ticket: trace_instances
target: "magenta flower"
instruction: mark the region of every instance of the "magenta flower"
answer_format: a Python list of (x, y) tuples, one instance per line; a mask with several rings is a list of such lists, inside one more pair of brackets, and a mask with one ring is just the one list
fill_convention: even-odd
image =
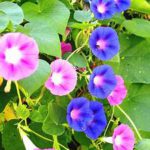
[(63, 55), (68, 52), (72, 52), (72, 45), (69, 43), (61, 42), (61, 49), (62, 55)]
[(134, 134), (133, 132), (128, 125), (126, 125), (122, 124), (118, 126), (114, 131), (112, 139), (113, 145), (113, 149), (116, 150), (132, 150), (134, 149), (134, 145), (135, 141)]
[(75, 69), (68, 61), (60, 59), (58, 59), (54, 61), (51, 64), (51, 74), (49, 78), (45, 84), (46, 88), (49, 89), (52, 94), (61, 96), (69, 94), (74, 89), (76, 85), (77, 79), (77, 74)]
[(127, 90), (124, 84), (124, 81), (122, 77), (118, 75), (116, 75), (117, 83), (116, 87), (115, 88), (107, 98), (111, 106), (112, 105), (113, 106), (121, 104), (124, 99), (125, 98), (127, 94)]
[(7, 80), (12, 80), (14, 81), (19, 80), (25, 78), (29, 76), (35, 72), (38, 66), (38, 57), (39, 51), (38, 46), (35, 41), (35, 40), (21, 33), (8, 33), (6, 34), (0, 38), (0, 72), (1, 76)]

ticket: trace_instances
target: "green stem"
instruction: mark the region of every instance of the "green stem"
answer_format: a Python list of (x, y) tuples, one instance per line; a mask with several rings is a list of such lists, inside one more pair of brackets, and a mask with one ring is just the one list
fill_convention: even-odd
[(142, 138), (137, 128), (132, 120), (124, 110), (118, 105), (119, 106), (116, 106), (125, 116), (131, 124), (133, 127), (139, 139), (142, 140)]
[[(53, 142), (54, 141), (50, 139), (45, 137), (34, 131), (30, 129), (30, 132), (43, 139), (47, 141)], [(69, 149), (62, 145), (63, 144), (58, 143), (60, 146), (66, 150), (70, 150)]]
[(36, 103), (37, 105), (43, 96), (46, 88), (45, 87), (44, 85), (39, 96), (36, 100)]
[(17, 81), (15, 81), (15, 82), (17, 93), (19, 100), (19, 105), (22, 105), (21, 95), (20, 94), (19, 87)]
[(112, 113), (109, 121), (106, 128), (104, 133), (104, 137), (105, 137), (109, 127), (114, 115), (114, 109), (115, 109), (113, 105), (112, 109)]

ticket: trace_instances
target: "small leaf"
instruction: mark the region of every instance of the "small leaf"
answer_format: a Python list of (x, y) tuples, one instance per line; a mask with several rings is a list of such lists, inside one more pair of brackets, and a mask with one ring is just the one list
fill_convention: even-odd
[(16, 113), (17, 117), (24, 120), (28, 118), (30, 114), (30, 112), (26, 105), (19, 105), (16, 110)]
[(23, 12), (21, 8), (21, 7), (14, 3), (10, 2), (1, 2), (0, 5), (0, 11), (2, 11), (8, 16), (10, 20), (13, 24), (14, 25), (18, 25), (23, 22), (24, 16)]
[(78, 10), (76, 11), (75, 11), (74, 15), (74, 19), (80, 22), (87, 22), (91, 21), (92, 17), (92, 13), (89, 11), (82, 10)]

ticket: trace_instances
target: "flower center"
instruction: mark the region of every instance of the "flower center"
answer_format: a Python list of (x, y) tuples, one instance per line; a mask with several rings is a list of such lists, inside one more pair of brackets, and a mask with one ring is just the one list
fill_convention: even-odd
[(118, 0), (114, 0), (116, 4), (117, 2), (118, 4)]
[(80, 111), (76, 109), (73, 109), (71, 112), (71, 118), (75, 120), (76, 119), (78, 119)]
[(19, 63), (22, 58), (22, 54), (18, 48), (19, 47), (14, 47), (6, 49), (5, 54), (5, 59), (7, 63), (10, 63), (15, 65)]
[(98, 40), (96, 44), (98, 47), (99, 48), (103, 50), (106, 48), (106, 42), (103, 40), (99, 40), (99, 42)]
[(101, 13), (105, 13), (106, 9), (105, 5), (103, 4), (99, 4), (97, 8), (98, 12)]
[(96, 76), (95, 76), (93, 81), (96, 86), (101, 86), (103, 83), (103, 77), (98, 75)]
[(115, 139), (115, 143), (118, 147), (119, 146), (122, 144), (122, 139), (120, 135), (119, 135), (118, 136), (117, 135)]
[(63, 74), (55, 72), (53, 73), (52, 74), (51, 79), (54, 84), (56, 85), (60, 85), (61, 84), (63, 80), (62, 75)]

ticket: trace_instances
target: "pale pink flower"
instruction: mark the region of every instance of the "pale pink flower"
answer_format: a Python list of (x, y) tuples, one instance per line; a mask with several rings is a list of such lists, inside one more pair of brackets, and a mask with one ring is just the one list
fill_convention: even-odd
[(50, 91), (53, 95), (57, 95), (61, 96), (69, 94), (75, 87), (77, 82), (77, 74), (75, 69), (68, 61), (60, 59), (58, 59), (54, 61), (51, 64), (51, 74), (49, 78), (45, 84), (46, 88), (50, 90)]
[(34, 39), (25, 35), (21, 33), (8, 33), (1, 37), (0, 38), (0, 72), (1, 76), (7, 80), (12, 80), (14, 81), (19, 80), (25, 78), (29, 76), (35, 72), (38, 66), (38, 59), (39, 51), (38, 46)]
[(112, 105), (113, 106), (121, 104), (124, 99), (125, 98), (127, 94), (127, 90), (124, 84), (124, 81), (122, 77), (118, 75), (116, 75), (117, 83), (116, 87), (115, 88), (107, 98), (111, 106)]

